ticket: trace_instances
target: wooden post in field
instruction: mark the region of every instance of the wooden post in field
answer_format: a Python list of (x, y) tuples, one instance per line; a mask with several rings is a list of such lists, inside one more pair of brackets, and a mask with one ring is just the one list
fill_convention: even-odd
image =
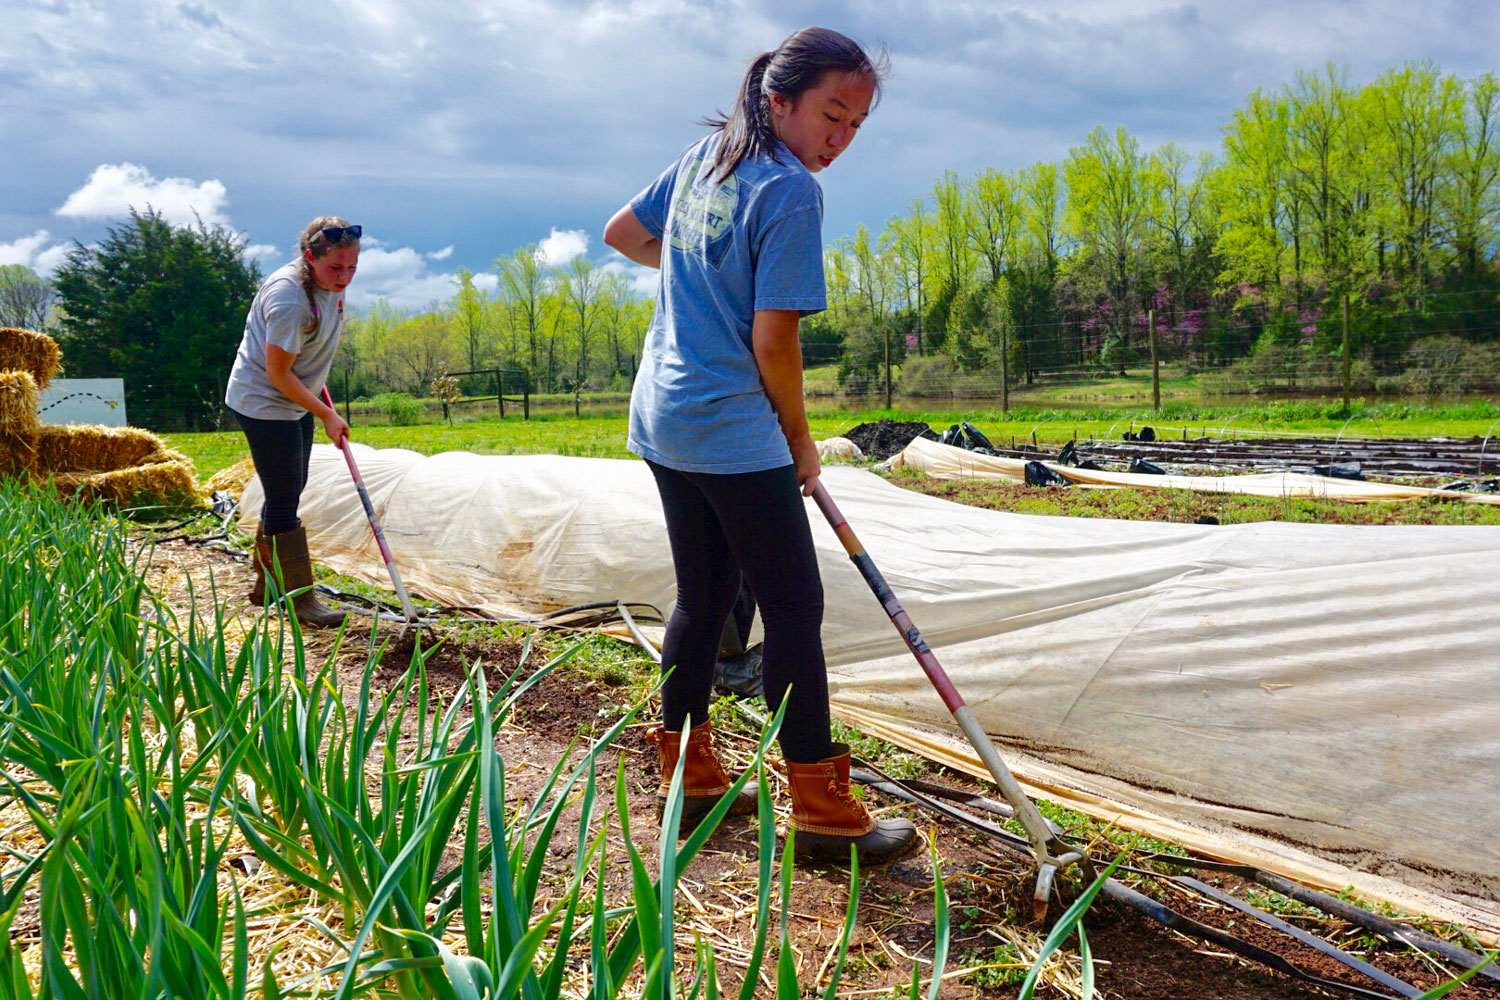
[(885, 409), (889, 411), (892, 407), (892, 388), (890, 346), (890, 328), (887, 324), (883, 337), (884, 347)]
[(1153, 308), (1148, 313), (1148, 323), (1149, 337), (1152, 365), (1152, 388), (1153, 410), (1159, 413), (1161, 406), (1160, 401), (1158, 340)]
[(1342, 308), (1342, 390), (1344, 411), (1347, 416), (1350, 406), (1351, 384), (1352, 380), (1351, 369), (1351, 354), (1349, 308), (1349, 296), (1347, 292), (1343, 295)]
[(1002, 394), (1002, 412), (1008, 412), (1009, 406), (1008, 373), (1008, 344), (1005, 324), (1003, 318), (999, 321), (1001, 368)]

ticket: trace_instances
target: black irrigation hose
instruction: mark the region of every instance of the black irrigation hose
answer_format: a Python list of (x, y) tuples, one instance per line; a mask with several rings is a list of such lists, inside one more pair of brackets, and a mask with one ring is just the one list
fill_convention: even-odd
[[(1280, 894), (1339, 918), (1393, 942), (1433, 954), (1465, 970), (1480, 966), (1478, 974), (1500, 982), (1500, 970), (1484, 956), (1407, 924), (1372, 912), (1347, 901), (1250, 865), (1159, 853), (1137, 854), (1139, 860), (1202, 871), (1215, 871), (1234, 875), (1255, 882)], [(934, 797), (952, 799), (972, 808), (1006, 817), (1011, 816), (1006, 804), (931, 782), (915, 779), (898, 783)], [(1170, 877), (1158, 873), (1125, 866), (1125, 870), (1155, 877)]]
[[(1372, 1000), (1396, 1000), (1389, 995), (1307, 973), (1280, 955), (1179, 913), (1112, 878), (1103, 886), (1104, 895), (1167, 927), (1211, 943), (1298, 980)], [(1403, 997), (1417, 996), (1421, 991), (1316, 937), (1291, 926), (1284, 921), (1189, 877), (1167, 875), (1122, 865), (1123, 870), (1180, 884), (1239, 909), (1270, 927), (1288, 933), (1301, 942), (1396, 991)], [(1006, 845), (1016, 852), (1030, 856), (1029, 841), (973, 814), (914, 790), (861, 760), (861, 769), (851, 773), (852, 778), (890, 795), (955, 820)], [(1248, 875), (1254, 868), (1173, 857), (1172, 862)], [(1166, 860), (1168, 856), (1156, 855), (1152, 860)]]

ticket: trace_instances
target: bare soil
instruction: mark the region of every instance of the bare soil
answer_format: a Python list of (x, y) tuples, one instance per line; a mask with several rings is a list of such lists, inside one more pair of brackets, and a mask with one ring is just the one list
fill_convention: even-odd
[[(1030, 921), (1031, 869), (1026, 859), (963, 827), (925, 813), (907, 812), (935, 846), (951, 908), (952, 932), (946, 971), (991, 966), (944, 980), (941, 997), (1015, 998), (1023, 970), (994, 968), (996, 948), (1007, 944), (1007, 927), (1019, 932), (1034, 947), (1048, 928)], [(1086, 921), (1102, 995), (1127, 1000), (1274, 1000), (1345, 995), (1315, 989), (1177, 934), (1101, 898)], [(862, 873), (859, 916), (839, 996), (881, 996), (910, 983), (914, 960), (927, 980), (934, 951), (933, 870), (926, 849), (894, 864)], [(529, 690), (496, 741), (507, 763), (508, 795), (532, 797), (573, 740), (598, 734), (617, 718), (614, 707), (623, 695), (608, 683), (566, 663)], [(755, 827), (733, 819), (714, 835), (683, 877), (678, 912), (681, 926), (698, 931), (717, 950), (724, 987), (738, 990), (753, 933), (758, 857)], [(520, 645), (513, 641), (465, 642), (452, 639), (452, 625), (398, 634), (396, 626), (380, 624), (381, 638), (391, 637), (371, 678), (372, 688), (386, 691), (404, 675), (416, 645), (438, 644), (425, 661), (432, 690), (452, 695), (473, 663), (482, 663), (492, 690), (519, 668), (525, 677), (546, 659), (539, 655), (522, 665)], [(789, 917), (801, 982), (824, 984), (849, 897), (847, 871), (796, 868)], [(1275, 951), (1312, 974), (1372, 989), (1375, 985), (1338, 963), (1229, 909), (1147, 883), (1138, 886), (1195, 919), (1224, 929)], [(631, 829), (637, 847), (654, 871), (658, 831), (653, 792), (659, 777), (655, 748), (645, 741), (645, 724), (630, 727), (605, 755), (600, 782), (610, 781), (618, 758), (627, 759)], [(1332, 918), (1293, 917), (1293, 921), (1422, 989), (1447, 978), (1424, 959), (1385, 943), (1365, 948), (1347, 924)], [(240, 595), (248, 588), (249, 570), (243, 559), (182, 540), (159, 545), (157, 556), (198, 577), (211, 570), (222, 594)], [(337, 667), (347, 699), (356, 697), (365, 667), (369, 624), (349, 627)], [(631, 883), (622, 851), (605, 887), (611, 906), (628, 903)], [(761, 995), (770, 995), (775, 968), (778, 909), (773, 910)], [(744, 758), (750, 740), (725, 728), (722, 743), (730, 757)], [(1495, 983), (1450, 992), (1456, 998), (1500, 997)], [(332, 636), (308, 632), (310, 656), (331, 651)], [(570, 865), (571, 845), (559, 847), (550, 859), (559, 878)], [(939, 771), (932, 778), (980, 793), (970, 778)], [(693, 962), (691, 935), (678, 935), (678, 960), (684, 968)], [(1049, 925), (1080, 887), (1069, 883), (1047, 917)], [(872, 792), (867, 799), (872, 808), (903, 810)], [(558, 651), (562, 641), (554, 635), (538, 641)], [(1044, 987), (1037, 996), (1064, 996), (1053, 987)], [(1203, 876), (1233, 890), (1231, 881)]]

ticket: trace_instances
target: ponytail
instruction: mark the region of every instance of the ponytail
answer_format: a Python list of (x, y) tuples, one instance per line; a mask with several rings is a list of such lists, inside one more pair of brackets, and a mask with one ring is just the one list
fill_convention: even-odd
[(766, 155), (780, 163), (775, 151), (778, 142), (771, 124), (770, 97), (773, 93), (797, 101), (805, 91), (817, 86), (828, 72), (849, 72), (867, 76), (874, 82), (877, 98), (882, 78), (888, 70), (888, 59), (883, 52), (873, 61), (858, 43), (831, 29), (809, 27), (792, 34), (775, 51), (762, 53), (752, 61), (741, 84), (732, 114), (706, 117), (701, 123), (724, 133), (714, 158), (715, 180), (722, 181), (746, 159)]

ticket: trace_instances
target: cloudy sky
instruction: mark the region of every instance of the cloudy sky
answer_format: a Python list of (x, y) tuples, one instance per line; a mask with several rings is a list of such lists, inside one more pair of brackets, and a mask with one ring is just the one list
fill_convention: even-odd
[(1270, 0), (1194, 3), (1112, 0), (326, 0), (314, 3), (196, 0), (0, 0), (7, 52), (0, 73), (0, 261), (50, 271), (74, 241), (91, 244), (136, 207), (150, 204), (174, 220), (222, 223), (242, 233), (266, 271), (286, 260), (302, 224), (319, 213), (338, 214), (365, 225), (367, 240), (350, 302), (357, 307), (381, 296), (410, 309), (450, 296), (455, 268), (489, 273), (495, 259), (534, 242), (556, 262), (581, 252), (621, 267), (599, 238), (605, 220), (702, 131), (695, 120), (730, 102), (748, 60), (798, 27), (819, 22), (889, 51), (893, 66), (885, 97), (848, 156), (823, 175), (828, 240), (848, 234), (861, 222), (874, 229), (930, 191), (939, 174), (1060, 159), (1096, 125), (1124, 125), (1149, 149), (1171, 139), (1193, 151), (1217, 146), (1219, 126), (1255, 87), (1273, 88), (1329, 61), (1347, 65), (1356, 84), (1407, 60), (1428, 58), (1464, 78), (1497, 69), (1500, 7), (1491, 0)]

